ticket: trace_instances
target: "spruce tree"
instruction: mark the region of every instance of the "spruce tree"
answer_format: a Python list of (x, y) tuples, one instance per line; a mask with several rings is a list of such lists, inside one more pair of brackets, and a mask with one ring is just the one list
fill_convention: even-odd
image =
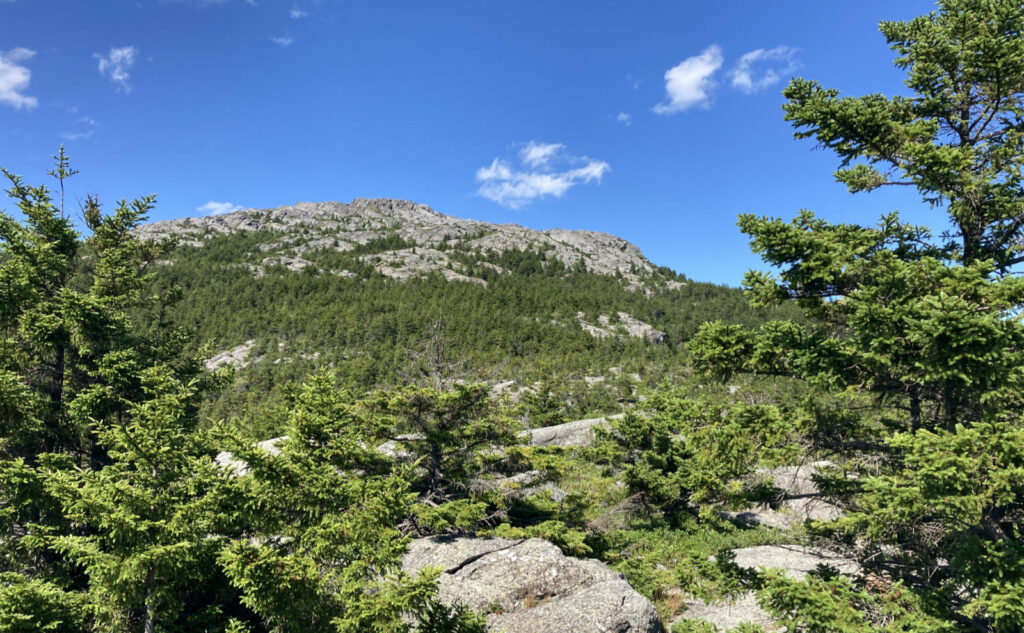
[[(1024, 37), (1024, 6), (1012, 0), (941, 0), (936, 11), (906, 22), (883, 22), (880, 28), (906, 75), (910, 95), (847, 97), (807, 79), (794, 79), (786, 89), (785, 117), (795, 125), (798, 138), (814, 138), (842, 160), (835, 178), (856, 192), (901, 185), (916, 188), (925, 202), (946, 215), (950, 230), (940, 235), (902, 222), (896, 214), (885, 214), (876, 226), (829, 223), (804, 210), (792, 222), (745, 215), (738, 222), (757, 252), (779, 273), (749, 272), (744, 283), (759, 306), (794, 299), (806, 312), (808, 323), (771, 322), (756, 332), (716, 322), (703, 327), (690, 348), (706, 370), (721, 377), (739, 371), (795, 376), (830, 391), (875, 396), (875, 412), (857, 409), (859, 424), (840, 430), (821, 417), (810, 446), (853, 461), (862, 478), (843, 482), (849, 515), (835, 526), (844, 537), (862, 543), (868, 567), (900, 581), (920, 599), (915, 603), (932, 615), (970, 630), (1009, 632), (1024, 628), (1024, 493), (1020, 484), (1024, 331), (1020, 320), (1024, 299), (1024, 280), (1015, 275), (1024, 259)], [(819, 613), (794, 607), (792, 584), (776, 583), (771, 600), (799, 630), (824, 630)], [(833, 587), (831, 596), (805, 594), (807, 604), (835, 607), (843, 592)], [(867, 619), (840, 630), (868, 631), (882, 623)], [(937, 630), (933, 621), (909, 619), (922, 630)]]

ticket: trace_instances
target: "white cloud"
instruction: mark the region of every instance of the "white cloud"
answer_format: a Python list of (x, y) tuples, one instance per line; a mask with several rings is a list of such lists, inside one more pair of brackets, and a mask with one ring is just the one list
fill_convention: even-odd
[[(797, 50), (786, 46), (779, 46), (772, 49), (756, 49), (744, 54), (730, 72), (732, 86), (748, 94), (757, 92), (779, 82), (781, 76), (789, 74), (796, 69), (795, 55)], [(758, 68), (762, 68), (760, 75), (757, 74)]]
[(715, 84), (711, 77), (721, 67), (723, 60), (721, 49), (718, 45), (711, 45), (698, 55), (686, 59), (665, 73), (667, 100), (654, 106), (653, 111), (659, 114), (673, 114), (695, 106), (708, 107), (710, 94)]
[(309, 13), (301, 9), (297, 5), (293, 5), (289, 13), (290, 18), (295, 20), (307, 17)]
[(632, 117), (629, 113), (619, 112), (617, 116), (616, 115), (616, 120), (622, 123), (627, 126), (630, 126)]
[(531, 140), (520, 152), (519, 156), (522, 162), (531, 167), (540, 167), (545, 166), (552, 157), (565, 147), (559, 143), (549, 144), (537, 143)]
[(62, 133), (61, 136), (63, 138), (70, 141), (85, 140), (92, 138), (96, 130), (86, 130), (88, 131), (80, 132)]
[(127, 46), (118, 48), (112, 47), (106, 56), (94, 52), (93, 57), (99, 60), (98, 67), (100, 74), (106, 77), (111, 81), (118, 85), (118, 90), (130, 93), (131, 87), (128, 82), (130, 78), (129, 69), (135, 64), (138, 54), (138, 49), (134, 46)]
[(217, 215), (239, 211), (245, 207), (228, 202), (210, 201), (196, 208), (196, 210), (201, 212), (205, 215)]
[(280, 36), (271, 37), (271, 41), (275, 44), (283, 48), (290, 46), (294, 41), (293, 37), (289, 34), (285, 34)]
[(35, 51), (19, 47), (6, 52), (0, 51), (0, 103), (9, 105), (17, 109), (25, 108), (30, 109), (38, 106), (38, 98), (26, 96), (22, 93), (28, 87), (31, 77), (31, 71), (18, 63), (28, 60), (35, 55)]
[(632, 90), (638, 90), (642, 82), (631, 73), (626, 75), (626, 79), (629, 83)]
[(609, 163), (582, 156), (578, 157), (567, 154), (562, 144), (544, 144), (531, 141), (519, 153), (521, 166), (517, 167), (496, 157), (489, 166), (479, 168), (476, 173), (476, 179), (479, 184), (478, 194), (509, 208), (518, 209), (539, 198), (547, 196), (560, 198), (572, 187), (581, 183), (599, 182), (610, 169)]

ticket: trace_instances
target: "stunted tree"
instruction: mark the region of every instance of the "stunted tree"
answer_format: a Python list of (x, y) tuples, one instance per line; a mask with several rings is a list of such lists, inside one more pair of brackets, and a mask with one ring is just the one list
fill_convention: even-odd
[(472, 480), (492, 471), (505, 458), (497, 448), (516, 444), (516, 424), (502, 407), (492, 401), (486, 385), (454, 384), (449, 390), (441, 391), (429, 388), (409, 388), (379, 393), (360, 404), (376, 421), (378, 431), (420, 468), (413, 476), (412, 488), (419, 496), (420, 519), (431, 529), (443, 529), (451, 525), (470, 527), (486, 516), (486, 504), (474, 501), (469, 494)]
[(242, 601), (259, 616), (263, 630), (281, 633), (320, 631), (354, 633), (410, 630), (408, 618), (428, 605), (434, 592), (434, 575), (411, 577), (400, 570), (400, 558), (406, 547), (406, 539), (397, 528), (415, 498), (403, 473), (393, 471), (389, 462), (365, 444), (373, 436), (374, 422), (361, 416), (346, 395), (335, 390), (332, 378), (320, 373), (301, 388), (289, 410), (288, 435), (269, 450), (240, 442), (232, 452), (246, 464), (221, 494), (229, 514), (226, 523), (237, 525), (237, 535), (219, 558), (231, 582), (242, 592)]
[(123, 419), (98, 422), (98, 441), (106, 450), (109, 462), (100, 469), (49, 468), (43, 474), (47, 491), (59, 500), (66, 518), (78, 528), (47, 538), (49, 546), (75, 563), (86, 573), (96, 630), (114, 633), (122, 631), (190, 631), (223, 623), (215, 584), (206, 583), (216, 573), (217, 555), (224, 541), (216, 535), (207, 497), (222, 475), (212, 461), (208, 434), (196, 431), (195, 407), (202, 394), (197, 383), (183, 384), (166, 367), (151, 367), (138, 376), (147, 399), (131, 406)]

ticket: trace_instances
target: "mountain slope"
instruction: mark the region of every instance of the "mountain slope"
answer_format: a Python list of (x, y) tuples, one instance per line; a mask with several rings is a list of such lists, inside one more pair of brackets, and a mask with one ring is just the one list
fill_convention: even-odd
[[(208, 358), (237, 368), (238, 379), (207, 408), (208, 415), (227, 418), (282, 395), (284, 385), (324, 365), (333, 368), (354, 391), (432, 381), (440, 370), (452, 379), (506, 383), (505, 391), (522, 391), (541, 381), (545, 386), (530, 405), (534, 415), (579, 417), (621, 410), (616, 399), (632, 397), (640, 381), (649, 385), (685, 372), (684, 342), (709, 318), (755, 325), (766, 317), (749, 309), (739, 290), (693, 281), (648, 261), (637, 247), (615, 236), (587, 231), (538, 230), (459, 219), (411, 202), (359, 199), (350, 204), (316, 203), (149, 224), (138, 231), (151, 239), (176, 238), (180, 244), (156, 273), (156, 286), (182, 286), (185, 299), (169, 311), (170, 318), (195, 330)], [(442, 348), (443, 367), (438, 367), (437, 349)]]

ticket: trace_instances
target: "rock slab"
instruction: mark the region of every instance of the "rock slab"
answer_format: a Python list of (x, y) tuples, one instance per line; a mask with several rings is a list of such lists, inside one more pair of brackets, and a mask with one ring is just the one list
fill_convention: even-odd
[(556, 446), (565, 447), (588, 446), (594, 441), (594, 428), (607, 428), (609, 418), (619, 418), (621, 414), (607, 417), (579, 420), (557, 425), (524, 431), (521, 435), (531, 446)]
[(411, 574), (426, 567), (437, 567), (443, 570), (439, 580), (439, 598), (447, 604), (463, 604), (484, 615), (490, 632), (529, 633), (663, 633), (654, 605), (630, 587), (622, 574), (613, 571), (599, 561), (566, 557), (556, 546), (542, 539), (513, 540), (464, 537), (428, 537), (413, 541), (403, 561), (403, 569)]

